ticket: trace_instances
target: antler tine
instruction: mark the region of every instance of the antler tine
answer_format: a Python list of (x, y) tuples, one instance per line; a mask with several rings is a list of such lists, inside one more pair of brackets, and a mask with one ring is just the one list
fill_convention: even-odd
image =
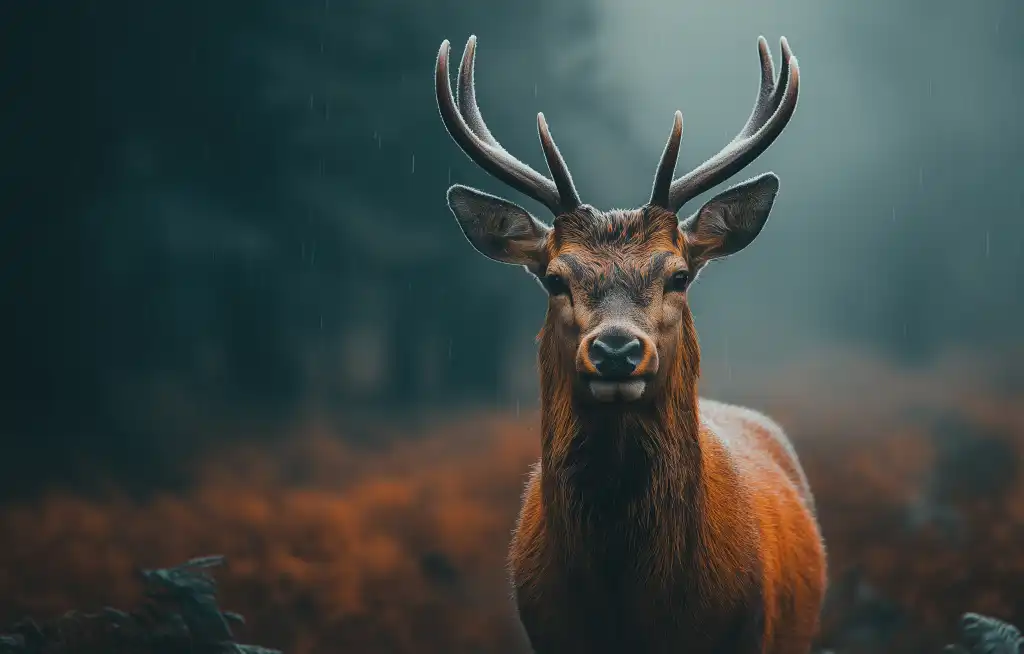
[[(750, 136), (769, 119), (776, 110), (781, 102), (786, 84), (776, 83), (774, 66), (769, 45), (763, 36), (758, 36), (758, 43), (759, 62), (761, 70), (761, 78), (759, 90), (754, 107), (744, 127), (732, 141)], [(787, 79), (789, 74), (790, 62), (792, 55), (785, 37), (781, 37), (780, 41), (783, 54), (783, 59), (780, 73), (778, 78), (779, 82)]]
[[(560, 176), (568, 180), (567, 188), (572, 189), (572, 182), (563, 162), (552, 171), (558, 181), (553, 181), (508, 153), (493, 136), (485, 124), (476, 101), (473, 75), (475, 55), (476, 36), (470, 36), (463, 56), (459, 73), (459, 97), (457, 101), (453, 96), (449, 71), (450, 43), (447, 39), (442, 42), (437, 59), (435, 81), (437, 100), (442, 120), (449, 133), (466, 155), (494, 177), (543, 204), (556, 215), (575, 209), (579, 203), (574, 191), (563, 196), (560, 191), (564, 181)], [(555, 148), (556, 161), (562, 161)], [(549, 155), (549, 167), (553, 164)]]
[(673, 127), (659, 163), (649, 204), (669, 208), (669, 194), (680, 147), (682, 132), (682, 112), (677, 110), (674, 116)]
[(474, 34), (469, 39), (465, 47), (458, 74), (458, 82), (456, 98), (459, 111), (473, 132), (487, 144), (500, 149), (504, 149), (490, 132), (483, 119), (476, 99), (475, 88), (475, 66), (476, 38)]
[(581, 200), (575, 188), (571, 175), (565, 162), (551, 135), (542, 111), (538, 116), (538, 132), (547, 164), (560, 195), (563, 210), (569, 212), (580, 206)]
[(780, 39), (783, 59), (779, 80), (774, 80), (774, 69), (767, 43), (762, 36), (758, 40), (761, 69), (761, 82), (757, 99), (746, 125), (726, 147), (692, 171), (671, 183), (665, 208), (676, 212), (688, 201), (729, 178), (748, 165), (767, 149), (783, 130), (791, 119), (796, 108), (799, 90), (799, 69), (797, 59), (792, 53), (785, 38)]

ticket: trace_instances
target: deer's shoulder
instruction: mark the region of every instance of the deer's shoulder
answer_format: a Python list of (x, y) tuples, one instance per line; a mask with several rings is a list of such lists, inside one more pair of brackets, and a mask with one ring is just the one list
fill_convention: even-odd
[(808, 484), (800, 465), (797, 454), (784, 429), (774, 420), (760, 411), (744, 406), (709, 399), (701, 398), (699, 404), (700, 417), (703, 428), (733, 454), (741, 464), (780, 469), (793, 484), (804, 494), (808, 494)]

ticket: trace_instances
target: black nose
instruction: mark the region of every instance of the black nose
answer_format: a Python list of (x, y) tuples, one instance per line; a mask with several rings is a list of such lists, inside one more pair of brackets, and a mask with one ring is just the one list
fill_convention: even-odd
[(640, 340), (628, 332), (616, 328), (599, 334), (590, 345), (588, 354), (592, 363), (602, 377), (611, 378), (621, 378), (628, 377), (637, 367), (643, 359), (644, 349)]

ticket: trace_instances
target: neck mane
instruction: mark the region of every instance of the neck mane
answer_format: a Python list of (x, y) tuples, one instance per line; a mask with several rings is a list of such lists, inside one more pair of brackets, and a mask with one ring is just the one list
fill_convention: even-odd
[(573, 371), (551, 364), (566, 360), (556, 355), (558, 345), (547, 330), (541, 335), (542, 447), (542, 494), (546, 524), (553, 539), (564, 547), (564, 554), (577, 561), (607, 559), (641, 562), (652, 549), (682, 552), (699, 510), (701, 463), (697, 393), (699, 351), (691, 322), (687, 319), (675, 357), (662, 362), (670, 367), (654, 396), (633, 408), (579, 401), (573, 394)]

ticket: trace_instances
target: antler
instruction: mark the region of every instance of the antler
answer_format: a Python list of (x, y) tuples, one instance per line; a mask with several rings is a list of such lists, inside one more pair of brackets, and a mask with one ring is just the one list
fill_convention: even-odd
[(471, 35), (465, 48), (459, 71), (458, 99), (453, 98), (449, 70), (450, 43), (447, 39), (441, 43), (436, 66), (436, 95), (442, 119), (449, 133), (464, 152), (476, 163), (493, 176), (526, 195), (542, 203), (556, 215), (573, 211), (581, 202), (567, 167), (549, 132), (543, 113), (538, 113), (538, 132), (547, 163), (554, 180), (548, 178), (508, 153), (492, 135), (482, 118), (475, 96), (474, 72), (476, 37)]
[(719, 152), (692, 171), (677, 179), (672, 180), (682, 134), (682, 114), (676, 111), (673, 128), (662, 156), (656, 175), (650, 203), (676, 212), (688, 201), (729, 178), (751, 163), (772, 144), (791, 119), (797, 104), (799, 85), (799, 72), (797, 59), (793, 56), (785, 36), (780, 39), (783, 58), (780, 74), (777, 81), (769, 46), (764, 36), (758, 38), (761, 73), (760, 89), (753, 109), (745, 125), (735, 138)]

